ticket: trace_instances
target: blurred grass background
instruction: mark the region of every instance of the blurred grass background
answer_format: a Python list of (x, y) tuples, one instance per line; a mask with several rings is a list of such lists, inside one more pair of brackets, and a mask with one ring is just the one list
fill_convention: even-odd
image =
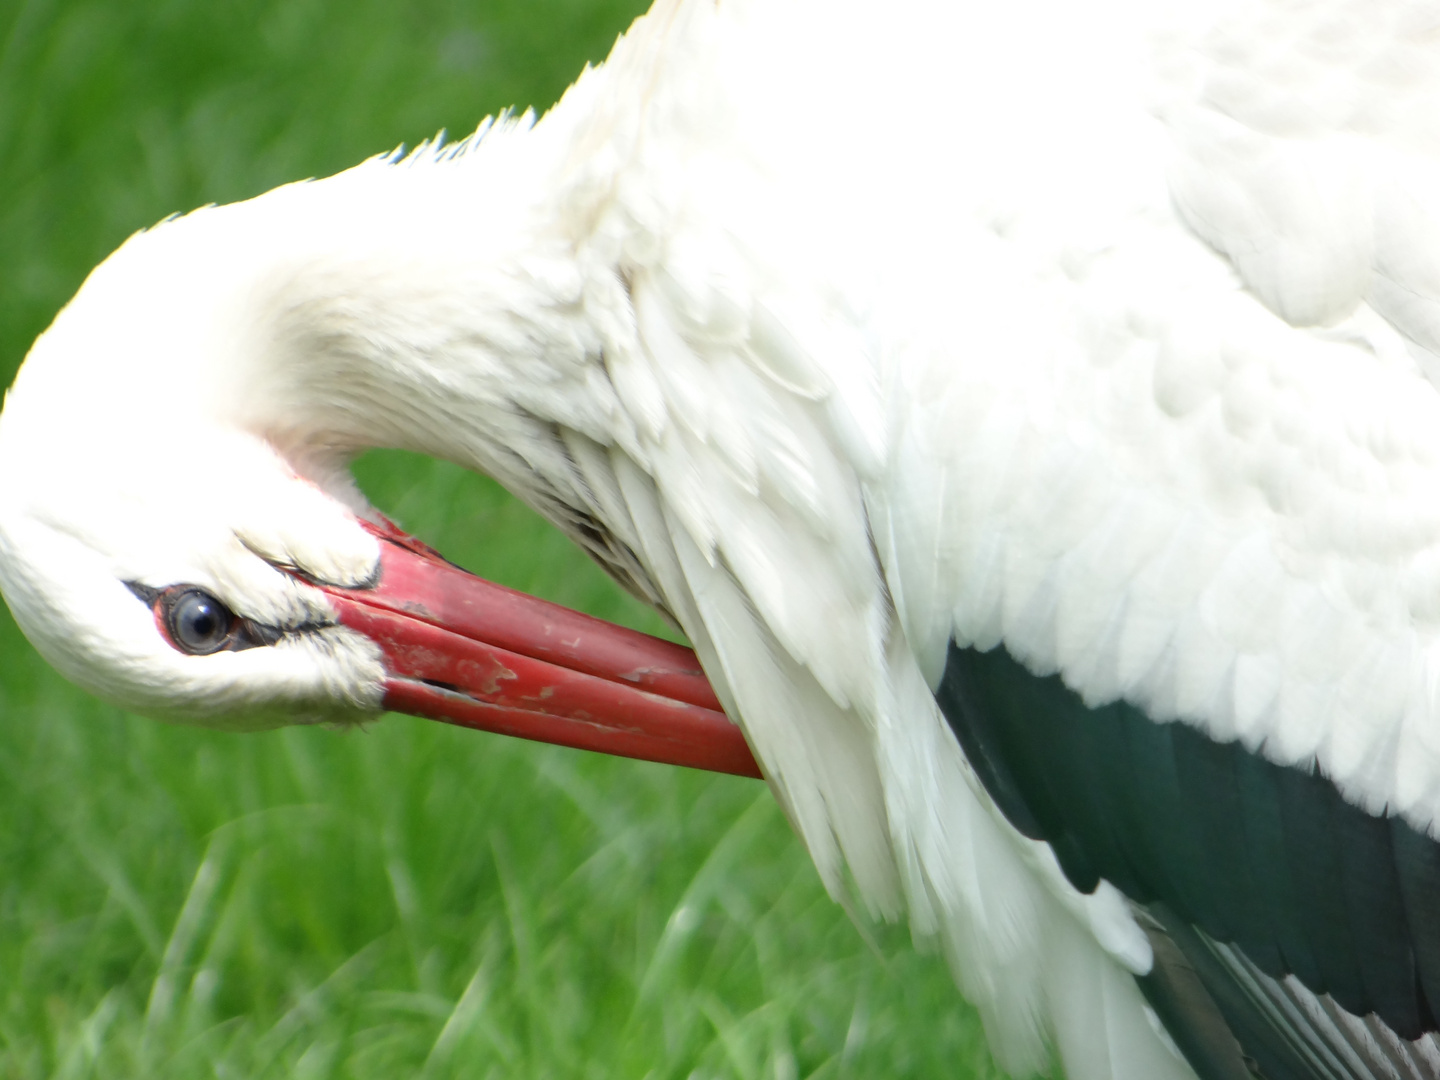
[[(977, 1025), (938, 961), (915, 956), (897, 930), (877, 956), (829, 900), (762, 784), (506, 741), (399, 717), (350, 733), (303, 729), (240, 737), (165, 727), (104, 707), (59, 680), (0, 613), (0, 1079), (52, 1077), (984, 1077), (994, 1075)], [(131, 232), (175, 211), (247, 197), (287, 180), (328, 173), (443, 128), (467, 134), (484, 114), (510, 105), (543, 107), (640, 12), (638, 0), (268, 0), (0, 0), (0, 375), (7, 384), (29, 344), (97, 262)], [(373, 453), (356, 470), (375, 502), (460, 562), (505, 583), (653, 631), (658, 624), (562, 539), (488, 482), (420, 458)]]

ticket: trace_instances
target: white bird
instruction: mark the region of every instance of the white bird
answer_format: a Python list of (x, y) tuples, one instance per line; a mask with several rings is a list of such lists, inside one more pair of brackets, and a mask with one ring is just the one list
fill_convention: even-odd
[[(135, 236), (98, 268), (31, 351), (0, 416), (0, 588), (36, 648), (76, 682), (137, 711), (233, 727), (357, 718), (390, 707), (662, 760), (764, 774), (837, 897), (853, 885), (871, 911), (940, 938), (1004, 1068), (1026, 1076), (1058, 1056), (1071, 1079), (1346, 1080), (1440, 1076), (1440, 23), (1433, 4), (1380, 0), (855, 6), (809, 0), (662, 0), (542, 119), (500, 119), (456, 146), (429, 145), (231, 206), (203, 209)], [(690, 637), (709, 683), (682, 650), (489, 591), (386, 524), (350, 481), (348, 461), (371, 445), (414, 449), (490, 473), (552, 520)]]

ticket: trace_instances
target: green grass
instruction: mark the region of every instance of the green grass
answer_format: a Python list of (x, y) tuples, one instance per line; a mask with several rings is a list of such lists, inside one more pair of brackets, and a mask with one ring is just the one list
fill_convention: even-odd
[[(762, 784), (518, 743), (397, 717), (360, 731), (291, 730), (243, 738), (161, 726), (94, 702), (56, 677), (0, 615), (0, 1078), (79, 1077), (992, 1077), (978, 1025), (938, 961), (914, 955), (896, 930), (876, 955), (829, 900)], [(637, 9), (635, 0), (260, 1), (0, 0), (0, 372), (6, 383), (28, 346), (93, 265), (130, 232), (176, 210), (248, 196), (284, 181), (328, 172), (443, 128), (465, 134), (487, 110), (552, 101), (587, 59), (599, 59)], [(460, 561), (501, 581), (647, 629), (657, 624), (557, 535), (487, 482), (450, 467), (393, 454), (367, 456), (358, 471), (376, 502)]]

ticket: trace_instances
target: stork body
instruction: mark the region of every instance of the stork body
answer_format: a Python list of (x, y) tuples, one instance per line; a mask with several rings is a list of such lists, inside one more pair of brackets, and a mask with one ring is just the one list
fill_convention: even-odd
[[(34, 347), (0, 417), (0, 586), (31, 641), (75, 681), (138, 710), (234, 727), (364, 715), (382, 706), (391, 656), (337, 612), (335, 593), (374, 585), (383, 541), (346, 465), (370, 445), (413, 449), (491, 473), (683, 629), (829, 886), (942, 942), (1005, 1067), (1023, 1076), (1059, 1055), (1070, 1078), (1225, 1078), (1437, 1077), (1440, 998), (1440, 605), (1440, 186), (1440, 50), (1419, 9), (1346, 0), (1335, 4), (1002, 6), (876, 13), (808, 3), (661, 3), (540, 122), (502, 120), (456, 147), (433, 146), (162, 224), (112, 255)], [(197, 594), (234, 615), (211, 649), (207, 617), (178, 605)]]

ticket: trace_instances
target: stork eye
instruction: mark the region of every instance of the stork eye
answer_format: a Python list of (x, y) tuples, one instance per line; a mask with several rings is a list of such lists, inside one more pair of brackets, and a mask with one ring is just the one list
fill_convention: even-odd
[(228, 608), (212, 595), (198, 588), (190, 588), (170, 593), (162, 598), (165, 625), (174, 644), (187, 653), (198, 655), (213, 653), (230, 645), (235, 616)]

